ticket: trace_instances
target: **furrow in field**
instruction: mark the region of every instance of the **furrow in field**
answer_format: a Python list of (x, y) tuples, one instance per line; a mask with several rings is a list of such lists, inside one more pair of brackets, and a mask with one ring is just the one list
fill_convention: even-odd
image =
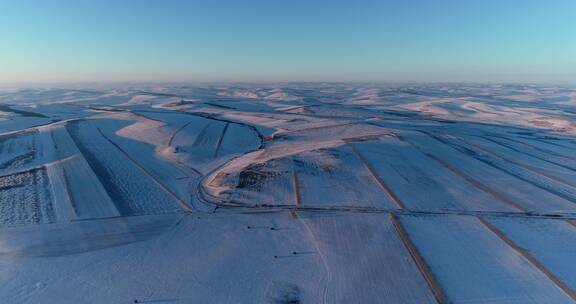
[(406, 132), (403, 137), (404, 140), (413, 144), (423, 151), (446, 163), (460, 171), (464, 174), (484, 185), (484, 189), (488, 190), (509, 202), (512, 202), (523, 210), (538, 212), (571, 212), (576, 211), (576, 204), (564, 198), (539, 187), (533, 183), (528, 182), (518, 177), (484, 162), (474, 157), (475, 153), (467, 150), (463, 150), (445, 143), (437, 138), (421, 133), (410, 133)]

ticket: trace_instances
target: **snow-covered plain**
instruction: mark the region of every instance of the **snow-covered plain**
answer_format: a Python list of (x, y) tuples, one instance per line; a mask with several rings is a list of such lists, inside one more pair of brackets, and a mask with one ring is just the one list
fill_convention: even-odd
[(154, 86), (102, 89), (33, 89), (0, 91), (0, 303), (135, 303), (273, 303), (576, 303), (576, 165), (576, 88), (526, 85), (457, 85), (397, 86), (299, 83), (270, 85)]

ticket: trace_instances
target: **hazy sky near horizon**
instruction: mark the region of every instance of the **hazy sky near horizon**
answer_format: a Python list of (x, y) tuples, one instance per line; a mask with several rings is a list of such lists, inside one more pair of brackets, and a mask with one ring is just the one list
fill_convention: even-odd
[(576, 0), (367, 0), (363, 1), (345, 0), (204, 0), (0, 0), (0, 83), (43, 82), (79, 82), (256, 81), (376, 81), (393, 82), (416, 81), (528, 82), (576, 83)]

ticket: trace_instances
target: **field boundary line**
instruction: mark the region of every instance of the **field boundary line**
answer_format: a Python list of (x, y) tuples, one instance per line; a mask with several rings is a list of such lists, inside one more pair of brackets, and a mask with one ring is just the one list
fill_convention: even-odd
[(527, 260), (547, 277), (558, 287), (574, 300), (576, 300), (576, 292), (569, 287), (559, 278), (535, 258), (525, 249), (521, 247), (515, 243), (509, 238), (499, 229), (497, 227), (490, 223), (481, 216), (477, 215), (477, 219), (488, 229), (515, 251), (522, 256)]
[(429, 266), (421, 255), (419, 251), (414, 244), (398, 218), (397, 215), (390, 213), (389, 217), (394, 227), (405, 247), (409, 253), (427, 284), (431, 291), (437, 303), (440, 304), (448, 303), (445, 293), (441, 286), (438, 282), (434, 274), (431, 270)]

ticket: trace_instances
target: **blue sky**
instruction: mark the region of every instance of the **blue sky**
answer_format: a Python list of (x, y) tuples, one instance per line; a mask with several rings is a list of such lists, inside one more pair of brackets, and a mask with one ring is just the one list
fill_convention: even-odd
[(0, 83), (36, 82), (197, 81), (380, 81), (385, 82), (430, 81), (509, 82), (543, 82), (576, 83), (576, 0), (365, 0), (296, 0), (286, 1), (266, 0), (49, 0), (0, 0)]

